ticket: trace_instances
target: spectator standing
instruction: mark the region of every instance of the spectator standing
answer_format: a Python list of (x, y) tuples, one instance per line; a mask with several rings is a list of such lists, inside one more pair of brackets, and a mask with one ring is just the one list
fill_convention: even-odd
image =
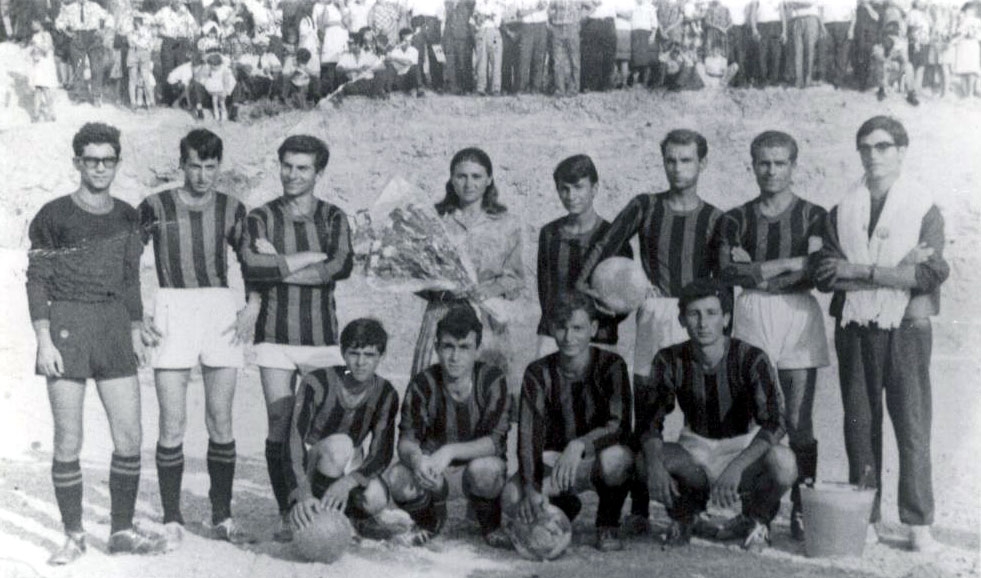
[(550, 55), (553, 67), (554, 87), (556, 96), (574, 95), (578, 94), (580, 86), (580, 23), (582, 16), (582, 0), (550, 0), (548, 11), (548, 19), (551, 30)]
[(503, 8), (499, 0), (477, 0), (473, 14), (473, 21), (476, 28), (476, 90), (478, 95), (486, 95), (488, 91), (493, 95), (500, 95), (501, 87), (502, 54), (503, 50), (500, 28)]
[(593, 9), (589, 11), (581, 29), (582, 55), (582, 91), (604, 91), (609, 88), (615, 63), (616, 51), (616, 29), (615, 25), (616, 7), (616, 0), (602, 0), (592, 3)]
[(521, 23), (520, 27), (519, 50), (519, 64), (518, 68), (520, 80), (518, 90), (523, 93), (539, 93), (544, 91), (545, 85), (548, 32), (547, 28), (548, 14), (548, 0), (515, 0), (518, 4), (518, 15)]
[(446, 4), (446, 20), (443, 41), (443, 45), (446, 61), (444, 72), (444, 78), (447, 92), (451, 94), (465, 94), (473, 91), (475, 36), (471, 22), (474, 12), (475, 0), (448, 0)]
[(85, 80), (83, 74), (85, 59), (88, 59), (91, 72), (90, 98), (95, 106), (102, 106), (102, 85), (105, 50), (102, 30), (114, 28), (114, 19), (100, 5), (90, 0), (77, 0), (63, 6), (55, 24), (56, 28), (64, 32), (71, 37), (70, 53), (75, 70), (75, 90), (79, 91)]
[(774, 86), (780, 82), (781, 60), (788, 37), (786, 14), (782, 0), (752, 0), (749, 11), (750, 29), (756, 44), (758, 58), (757, 79), (757, 85), (761, 87), (768, 85)]
[(844, 85), (847, 77), (855, 20), (855, 4), (833, 0), (824, 0), (821, 6), (822, 16), (825, 32), (820, 43), (821, 63), (821, 78), (831, 83), (837, 89)]
[(408, 13), (411, 17), (411, 25), (415, 32), (414, 36), (415, 46), (419, 52), (419, 66), (424, 72), (424, 80), (431, 89), (441, 91), (443, 87), (443, 67), (441, 53), (441, 23), (445, 17), (445, 8), (443, 0), (407, 0)]

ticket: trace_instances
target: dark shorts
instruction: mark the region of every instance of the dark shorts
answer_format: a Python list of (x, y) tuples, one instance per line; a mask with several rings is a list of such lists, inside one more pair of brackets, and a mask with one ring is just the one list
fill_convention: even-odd
[(50, 305), (50, 332), (54, 345), (60, 353), (64, 364), (62, 377), (70, 379), (111, 379), (136, 375), (137, 363), (131, 340), (131, 320), (124, 305), (117, 301), (95, 303), (56, 301)]

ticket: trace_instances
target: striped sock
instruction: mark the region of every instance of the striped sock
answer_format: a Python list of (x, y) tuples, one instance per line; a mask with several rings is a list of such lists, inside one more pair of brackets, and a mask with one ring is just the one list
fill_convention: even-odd
[(82, 509), (83, 479), (79, 461), (75, 460), (68, 462), (55, 459), (52, 464), (52, 479), (57, 503), (66, 532), (82, 532)]
[(177, 522), (183, 525), (184, 523), (180, 507), (180, 500), (184, 463), (183, 448), (182, 444), (169, 448), (163, 446), (158, 443), (156, 449), (156, 462), (163, 514), (163, 523)]
[(140, 475), (140, 456), (123, 456), (113, 453), (111, 461), (109, 484), (111, 507), (111, 534), (132, 528)]
[(209, 440), (207, 455), (207, 467), (211, 483), (209, 494), (212, 507), (212, 524), (217, 524), (232, 516), (230, 506), (232, 495), (232, 490), (236, 461), (236, 448), (234, 440), (227, 443), (219, 443)]
[(267, 464), (267, 469), (273, 491), (277, 504), (280, 513), (283, 514), (289, 511), (289, 498), (290, 488), (287, 480), (285, 458), (285, 444), (281, 442), (269, 440), (267, 438), (265, 446), (265, 456)]

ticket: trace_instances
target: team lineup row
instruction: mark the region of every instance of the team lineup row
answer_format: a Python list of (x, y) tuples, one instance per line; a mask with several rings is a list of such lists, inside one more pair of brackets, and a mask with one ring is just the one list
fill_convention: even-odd
[[(191, 369), (200, 363), (205, 384), (213, 535), (237, 543), (255, 540), (232, 520), (231, 501), (236, 455), (230, 408), (245, 343), (253, 341), (269, 418), (265, 461), (283, 525), (274, 538), (287, 541), (323, 510), (343, 510), (360, 535), (420, 545), (440, 533), (450, 487), (462, 490), (488, 544), (529, 551), (518, 528), (544, 524), (556, 508), (572, 520), (582, 506), (575, 494), (590, 488), (598, 492), (597, 546), (605, 551), (621, 549), (620, 528), (649, 533), (651, 498), (663, 504), (672, 520), (664, 541), (686, 543), (692, 534), (741, 539), (748, 549), (764, 548), (782, 496), (791, 489), (791, 534), (803, 538), (800, 485), (817, 475), (817, 446), (811, 422), (817, 368), (829, 363), (822, 313), (810, 290), (831, 291), (851, 482), (872, 471), (880, 483), (883, 390), (900, 450), (900, 515), (915, 549), (932, 549), (933, 501), (930, 468), (930, 317), (939, 310), (939, 288), (950, 272), (943, 258), (943, 219), (931, 199), (901, 176), (909, 136), (896, 119), (874, 116), (855, 135), (865, 177), (829, 212), (798, 197), (791, 190), (799, 146), (785, 132), (765, 131), (750, 146), (760, 197), (725, 213), (698, 198), (697, 185), (709, 148), (703, 136), (691, 130), (671, 130), (660, 145), (669, 191), (635, 196), (610, 224), (592, 208), (599, 177), (589, 156), (577, 155), (560, 162), (552, 176), (567, 215), (541, 228), (537, 275), (541, 306), (539, 359), (527, 367), (516, 403), (509, 395), (504, 372), (487, 352), (508, 349), (507, 331), (469, 303), (490, 298), (515, 299), (524, 285), (518, 224), (498, 200), (490, 158), (481, 149), (463, 149), (452, 158), (445, 198), (435, 206), (451, 239), (475, 264), (478, 285), (466, 295), (450, 290), (422, 292), (427, 303), (395, 441), (398, 395), (375, 371), (388, 339), (379, 321), (358, 318), (340, 331), (335, 314), (334, 284), (350, 275), (353, 264), (349, 225), (343, 210), (312, 195), (330, 159), (324, 141), (309, 135), (289, 136), (278, 149), (283, 196), (251, 211), (215, 188), (224, 145), (210, 130), (193, 130), (180, 143), (184, 185), (147, 197), (137, 210), (109, 195), (121, 151), (118, 129), (101, 123), (85, 124), (72, 141), (80, 188), (45, 205), (31, 223), (27, 290), (38, 346), (37, 371), (47, 379), (55, 427), (52, 479), (68, 540), (50, 562), (69, 563), (85, 552), (80, 455), (85, 381), (94, 378), (112, 428), (110, 552), (157, 553), (178, 545), (184, 522), (180, 508), (187, 385)], [(614, 296), (589, 278), (602, 260), (632, 254), (628, 243), (636, 234), (650, 290), (639, 307), (632, 381), (625, 360), (612, 351), (620, 316), (604, 310)], [(140, 398), (136, 367), (151, 362), (161, 416), (156, 456), (165, 534), (137, 530), (132, 524), (140, 472)], [(159, 286), (152, 315), (144, 318), (139, 279), (139, 255), (152, 239)], [(242, 310), (227, 283), (226, 244), (238, 252), (248, 297)], [(710, 498), (725, 508), (741, 503), (743, 512), (719, 527), (700, 516)], [(518, 416), (518, 473), (507, 480), (506, 439), (511, 416)], [(678, 405), (686, 424), (676, 443), (662, 440), (663, 419)], [(409, 513), (411, 528), (391, 523), (393, 507)], [(631, 514), (619, 519), (629, 493)], [(743, 288), (733, 304), (732, 286)], [(877, 498), (871, 522), (880, 518)]]

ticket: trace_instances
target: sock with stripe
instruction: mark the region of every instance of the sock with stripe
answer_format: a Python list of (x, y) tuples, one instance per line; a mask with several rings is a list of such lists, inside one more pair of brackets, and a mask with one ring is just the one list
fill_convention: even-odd
[(111, 534), (132, 528), (140, 476), (140, 456), (123, 456), (113, 453), (111, 461), (109, 484), (111, 507)]
[(52, 465), (52, 477), (57, 504), (59, 509), (66, 532), (82, 532), (82, 511), (83, 479), (79, 461), (61, 461), (54, 459)]
[(158, 443), (156, 449), (156, 462), (163, 514), (163, 523), (178, 522), (183, 526), (184, 522), (180, 507), (180, 498), (184, 465), (183, 444), (170, 448), (166, 448)]
[(231, 517), (231, 506), (232, 490), (236, 461), (236, 448), (234, 439), (227, 443), (219, 443), (209, 440), (207, 455), (207, 467), (211, 484), (209, 493), (212, 509), (212, 524), (217, 524)]
[(265, 454), (268, 473), (273, 491), (280, 514), (283, 514), (289, 511), (289, 497), (290, 489), (287, 480), (285, 458), (285, 444), (281, 442), (266, 439)]

